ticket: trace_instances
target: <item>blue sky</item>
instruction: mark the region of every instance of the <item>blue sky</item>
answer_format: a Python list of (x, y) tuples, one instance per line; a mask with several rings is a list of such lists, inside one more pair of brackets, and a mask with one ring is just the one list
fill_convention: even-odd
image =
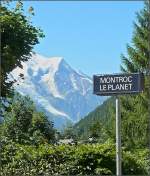
[(24, 2), (25, 8), (33, 6), (35, 11), (35, 15), (32, 20), (35, 25), (42, 28), (45, 35), (44, 39), (40, 40), (40, 44), (37, 45), (34, 50), (39, 53), (48, 57), (55, 56), (61, 56), (74, 68), (82, 71), (87, 74), (91, 76), (94, 74), (112, 73), (116, 73), (120, 72), (120, 67), (121, 61), (120, 57), (121, 53), (126, 53), (126, 44), (131, 42), (132, 35), (133, 29), (133, 22), (136, 18), (135, 12), (143, 8), (143, 1), (94, 1), (96, 2), (89, 1), (85, 2), (75, 1), (65, 2), (32, 1), (28, 1)]

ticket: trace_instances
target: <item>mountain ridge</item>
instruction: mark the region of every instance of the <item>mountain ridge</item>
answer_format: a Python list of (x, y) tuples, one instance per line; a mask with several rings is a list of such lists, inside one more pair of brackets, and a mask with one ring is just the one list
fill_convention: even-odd
[[(11, 76), (18, 81), (14, 85), (15, 90), (24, 95), (29, 95), (35, 103), (37, 108), (45, 112), (49, 119), (54, 121), (54, 124), (58, 127), (63, 126), (68, 120), (74, 123), (78, 121), (97, 106), (103, 102), (103, 98), (100, 98), (92, 94), (93, 88), (92, 80), (85, 74), (80, 73), (75, 70), (67, 63), (63, 57), (56, 57), (48, 58), (44, 56), (37, 54), (33, 54), (30, 60), (26, 62), (22, 63), (23, 68), (17, 68), (11, 72)], [(20, 79), (19, 77), (20, 73), (24, 75), (24, 79)]]

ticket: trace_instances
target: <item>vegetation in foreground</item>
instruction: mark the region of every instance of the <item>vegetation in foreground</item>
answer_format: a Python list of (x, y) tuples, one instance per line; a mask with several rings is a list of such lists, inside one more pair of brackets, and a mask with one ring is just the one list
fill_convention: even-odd
[[(76, 126), (67, 128), (61, 136), (55, 129), (52, 122), (48, 121), (44, 113), (38, 112), (33, 103), (28, 97), (24, 97), (19, 95), (12, 96), (12, 91), (11, 86), (15, 80), (7, 83), (8, 75), (16, 66), (21, 66), (21, 61), (25, 61), (29, 59), (33, 46), (38, 43), (39, 37), (43, 37), (43, 34), (40, 30), (33, 26), (23, 13), (23, 4), (19, 1), (15, 9), (11, 10), (4, 5), (0, 9), (3, 15), (0, 18), (1, 25), (2, 51), (1, 90), (2, 96), (0, 100), (1, 114), (0, 118), (1, 122), (0, 127), (0, 175), (12, 176), (29, 175), (88, 175), (112, 175), (116, 173), (115, 154), (115, 127), (113, 98), (111, 98), (100, 107), (93, 113), (83, 120), (79, 122)], [(127, 46), (128, 54), (129, 57), (122, 56), (123, 65), (121, 69), (125, 72), (135, 72), (139, 71), (144, 73), (145, 77), (145, 90), (141, 95), (135, 96), (121, 97), (122, 107), (122, 116), (123, 162), (123, 175), (148, 175), (148, 171), (150, 166), (149, 160), (148, 141), (149, 132), (148, 125), (148, 114), (150, 94), (149, 77), (149, 57), (150, 49), (148, 44), (150, 33), (149, 29), (150, 23), (149, 1), (146, 1), (144, 9), (137, 15), (138, 22), (135, 26), (133, 38), (133, 46)], [(73, 138), (77, 141), (75, 145), (58, 145), (58, 139), (66, 137)], [(9, 95), (9, 105), (6, 103)], [(82, 139), (87, 138), (86, 144)], [(94, 140), (88, 141), (89, 137)], [(29, 9), (33, 13), (32, 8)], [(12, 37), (12, 30), (14, 35)], [(24, 75), (19, 76), (23, 78)]]
[[(38, 112), (34, 106), (33, 102), (28, 97), (24, 97), (18, 94), (12, 100), (11, 104), (4, 115), (4, 120), (0, 127), (1, 151), (0, 149), (1, 175), (11, 176), (24, 175), (29, 175), (33, 176), (40, 175), (84, 175), (88, 174), (101, 175), (114, 175), (116, 171), (115, 152), (115, 144), (112, 139), (108, 138), (105, 142), (93, 143), (93, 141), (86, 143), (79, 139), (72, 133), (70, 133), (71, 128), (66, 129), (62, 135), (58, 136), (59, 133), (53, 128), (53, 124), (47, 120), (47, 117), (42, 113)], [(137, 149), (132, 151), (124, 147), (123, 150), (123, 174), (129, 175), (134, 174), (139, 174), (146, 175), (148, 172), (148, 150), (144, 149)], [(59, 145), (59, 139), (68, 137), (76, 139), (76, 143), (72, 145)]]
[[(109, 141), (103, 144), (82, 144), (74, 146), (66, 145), (61, 145), (57, 146), (48, 144), (43, 144), (38, 146), (24, 145), (18, 144), (13, 142), (9, 142), (5, 143), (3, 148), (1, 152), (1, 175), (13, 176), (26, 175), (36, 176), (39, 175), (69, 175), (67, 176), (74, 175), (115, 175), (116, 171), (115, 160), (115, 145)], [(148, 155), (148, 151), (139, 150), (132, 153), (124, 149), (123, 156), (123, 175), (136, 175), (134, 174), (142, 175), (147, 175), (148, 161), (144, 159), (144, 156)]]

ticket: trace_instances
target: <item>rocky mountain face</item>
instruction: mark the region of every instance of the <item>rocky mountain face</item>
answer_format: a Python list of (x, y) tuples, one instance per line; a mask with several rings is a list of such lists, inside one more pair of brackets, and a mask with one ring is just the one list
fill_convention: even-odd
[[(12, 78), (18, 81), (14, 84), (14, 88), (20, 93), (24, 95), (29, 95), (36, 105), (37, 109), (44, 111), (47, 115), (49, 119), (53, 121), (56, 128), (62, 128), (64, 124), (68, 121), (72, 121), (74, 123), (78, 121), (103, 102), (104, 98), (93, 95), (93, 86), (92, 79), (86, 75), (75, 70), (69, 66), (63, 58), (57, 57), (47, 58), (38, 54), (33, 54), (31, 59), (29, 61), (22, 63), (23, 67), (22, 69), (17, 67), (10, 75), (10, 80), (12, 76)], [(24, 80), (19, 77), (20, 73), (24, 75)]]

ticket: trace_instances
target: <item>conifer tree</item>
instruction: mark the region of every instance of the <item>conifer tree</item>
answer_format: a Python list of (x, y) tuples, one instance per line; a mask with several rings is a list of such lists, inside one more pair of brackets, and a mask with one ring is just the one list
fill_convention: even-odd
[(123, 136), (124, 144), (128, 143), (130, 147), (133, 147), (148, 146), (149, 137), (148, 136), (150, 132), (149, 127), (149, 122), (150, 116), (149, 112), (150, 104), (150, 42), (150, 1), (146, 0), (144, 6), (144, 7), (140, 12), (136, 13), (137, 16), (137, 20), (134, 24), (134, 29), (132, 41), (131, 45), (127, 45), (127, 49), (128, 57), (122, 55), (122, 64), (121, 69), (123, 72), (127, 72), (131, 73), (136, 72), (141, 72), (144, 74), (145, 80), (145, 85), (144, 92), (139, 95), (134, 96), (136, 95), (126, 97), (122, 97), (122, 101), (123, 109), (122, 113), (123, 123), (122, 122), (123, 128)]
[(126, 56), (122, 55), (123, 66), (121, 66), (122, 71), (127, 72), (142, 72), (146, 74), (144, 75), (148, 75), (150, 72), (149, 63), (150, 65), (150, 58), (149, 60), (150, 54), (150, 47), (149, 43), (150, 35), (150, 12), (149, 8), (150, 4), (150, 0), (146, 1), (145, 2), (144, 10), (143, 8), (140, 12), (136, 13), (137, 17), (137, 22), (134, 23), (134, 31), (132, 41), (132, 46), (128, 45), (127, 46), (128, 57), (124, 57)]

